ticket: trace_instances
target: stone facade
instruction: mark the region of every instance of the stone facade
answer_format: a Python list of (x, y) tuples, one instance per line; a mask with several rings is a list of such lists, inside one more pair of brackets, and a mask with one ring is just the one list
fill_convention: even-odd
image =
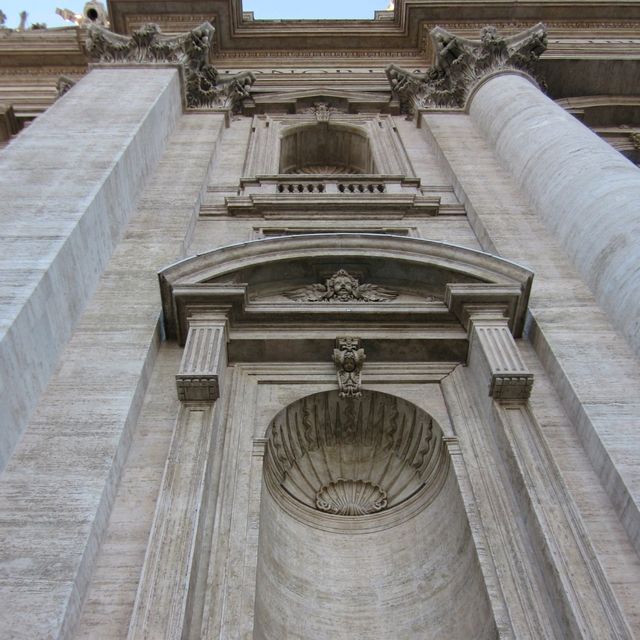
[(370, 21), (266, 22), (253, 20), (237, 0), (114, 0), (98, 23), (29, 32), (0, 28), (0, 189), (2, 329), (0, 341), (0, 637), (4, 638), (343, 640), (640, 638), (640, 195), (639, 144), (640, 2), (497, 4), (400, 0)]

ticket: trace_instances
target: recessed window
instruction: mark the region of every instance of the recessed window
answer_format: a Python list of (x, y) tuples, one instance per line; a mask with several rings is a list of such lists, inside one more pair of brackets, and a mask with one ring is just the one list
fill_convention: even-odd
[(347, 127), (337, 126), (324, 122), (295, 129), (285, 134), (281, 140), (280, 163), (280, 174), (319, 174), (323, 175), (344, 174), (371, 174), (376, 173), (368, 138), (365, 133)]

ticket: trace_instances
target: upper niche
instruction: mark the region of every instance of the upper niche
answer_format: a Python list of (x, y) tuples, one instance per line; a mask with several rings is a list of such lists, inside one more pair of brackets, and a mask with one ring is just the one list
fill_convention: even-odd
[(342, 126), (336, 126), (326, 122), (317, 123), (294, 129), (284, 134), (281, 140), (280, 153), (279, 174), (371, 174), (376, 172), (368, 137), (363, 132)]

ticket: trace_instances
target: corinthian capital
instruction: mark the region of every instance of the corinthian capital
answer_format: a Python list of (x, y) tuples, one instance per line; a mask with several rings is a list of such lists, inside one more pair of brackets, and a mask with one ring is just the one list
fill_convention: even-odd
[(527, 30), (515, 35), (506, 37), (499, 34), (494, 26), (487, 26), (482, 29), (479, 41), (459, 37), (440, 27), (436, 27), (429, 33), (435, 53), (435, 63), (426, 74), (411, 73), (394, 65), (387, 67), (386, 72), (393, 93), (399, 97), (404, 112), (412, 112), (414, 108), (439, 107), (449, 108), (463, 107), (470, 90), (487, 74), (504, 69), (513, 69), (523, 71), (535, 77), (535, 68), (540, 55), (547, 49), (546, 29), (541, 22)]
[(227, 77), (221, 82), (217, 71), (209, 62), (209, 55), (215, 29), (210, 23), (205, 22), (188, 33), (176, 36), (163, 36), (156, 24), (146, 24), (128, 36), (116, 34), (103, 27), (93, 24), (88, 27), (86, 49), (91, 59), (100, 63), (124, 64), (174, 63), (183, 67), (185, 79), (185, 95), (187, 107), (195, 109), (217, 107), (237, 109), (244, 98), (248, 97), (250, 88), (255, 80), (253, 74), (246, 72)]

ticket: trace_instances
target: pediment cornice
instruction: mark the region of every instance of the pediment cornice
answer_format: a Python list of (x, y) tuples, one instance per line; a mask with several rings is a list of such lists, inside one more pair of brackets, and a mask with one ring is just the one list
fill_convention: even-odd
[[(473, 303), (480, 299), (502, 309), (514, 335), (521, 334), (533, 273), (522, 266), (485, 253), (448, 244), (405, 237), (341, 233), (304, 235), (265, 239), (224, 247), (183, 260), (161, 271), (159, 275), (167, 333), (184, 343), (191, 315), (223, 307), (231, 309), (231, 320), (247, 326), (276, 328), (280, 326), (321, 327), (343, 322), (374, 326), (381, 322), (400, 328), (427, 326), (446, 328), (465, 327), (460, 312), (466, 302)], [(303, 296), (290, 295), (292, 291), (319, 290), (341, 269), (345, 270), (369, 291), (385, 291), (386, 295), (356, 296), (352, 299), (327, 296), (305, 300)], [(457, 285), (455, 304), (449, 304), (446, 298), (449, 285)]]

